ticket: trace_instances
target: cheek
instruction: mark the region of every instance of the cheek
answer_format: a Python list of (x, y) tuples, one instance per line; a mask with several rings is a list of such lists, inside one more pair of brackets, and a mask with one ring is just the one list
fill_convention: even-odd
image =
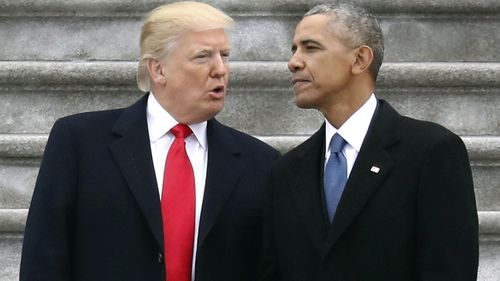
[(336, 70), (332, 69), (331, 66), (325, 65), (327, 64), (323, 64), (317, 66), (314, 72), (311, 72), (311, 76), (313, 77), (314, 85), (316, 89), (320, 90), (324, 88), (329, 88), (332, 83), (335, 83), (335, 80), (338, 78)]
[(190, 62), (186, 62), (177, 65), (172, 69), (171, 74), (171, 78), (180, 81), (184, 83), (190, 82), (191, 83), (198, 83), (202, 80), (207, 79), (203, 77), (208, 76), (207, 66), (203, 64), (198, 64)]
[(327, 56), (322, 56), (308, 62), (307, 66), (309, 72), (313, 79), (316, 84), (323, 84), (329, 80), (331, 80), (337, 71), (335, 64), (333, 64), (331, 59)]
[(185, 83), (190, 85), (189, 86), (192, 88), (200, 87), (204, 88), (206, 86), (210, 76), (210, 72), (207, 66), (200, 66), (200, 67), (189, 69), (189, 71), (186, 71), (184, 77), (185, 75)]
[(326, 60), (322, 62), (320, 67), (319, 67), (322, 71), (320, 72), (323, 77), (324, 77), (326, 81), (337, 80), (342, 79), (347, 76), (351, 69), (349, 64), (347, 60), (339, 59), (329, 59), (331, 60)]
[(198, 73), (194, 72), (185, 72), (183, 73), (179, 73), (175, 76), (170, 78), (170, 88), (179, 92), (183, 92), (190, 93), (195, 92), (200, 89), (205, 85), (206, 81), (203, 76)]

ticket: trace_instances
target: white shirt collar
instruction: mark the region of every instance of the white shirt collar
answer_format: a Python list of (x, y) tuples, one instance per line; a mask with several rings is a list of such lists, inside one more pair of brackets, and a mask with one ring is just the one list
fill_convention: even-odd
[[(151, 142), (155, 142), (170, 131), (171, 128), (178, 124), (174, 117), (172, 116), (162, 107), (154, 96), (152, 92), (150, 92), (147, 103), (147, 120), (149, 136)], [(207, 150), (207, 136), (206, 138), (207, 121), (199, 123), (191, 124), (188, 125), (191, 129), (198, 142), (203, 149)]]
[(365, 137), (374, 114), (377, 106), (377, 100), (374, 94), (372, 93), (368, 100), (352, 115), (348, 119), (338, 130), (334, 127), (325, 119), (326, 127), (325, 133), (326, 147), (328, 152), (331, 139), (334, 134), (338, 132), (347, 143), (355, 149), (358, 154), (362, 144)]

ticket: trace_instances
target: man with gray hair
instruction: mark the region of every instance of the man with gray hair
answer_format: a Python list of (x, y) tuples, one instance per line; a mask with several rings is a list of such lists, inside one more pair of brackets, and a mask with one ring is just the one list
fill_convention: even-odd
[(139, 88), (147, 93), (129, 108), (79, 114), (59, 119), (52, 129), (44, 155), (29, 212), (24, 239), (20, 277), (22, 281), (118, 280), (123, 281), (252, 281), (256, 280), (261, 248), (262, 210), (266, 178), (272, 162), (279, 156), (278, 152), (263, 142), (219, 123), (214, 117), (223, 107), (228, 85), (230, 47), (225, 31), (234, 21), (221, 11), (206, 4), (195, 2), (179, 2), (161, 6), (151, 12), (144, 23), (140, 38), (141, 54), (137, 76)]
[(439, 280), (476, 281), (478, 261), (478, 221), (470, 166), (465, 146), (460, 138), (440, 125), (401, 116), (385, 101), (375, 97), (375, 83), (383, 59), (384, 47), (382, 32), (377, 20), (363, 9), (351, 4), (327, 4), (313, 7), (296, 26), (292, 50), (293, 54), (288, 63), (297, 107), (318, 109), (324, 116), (326, 121), (313, 136), (278, 160), (272, 170), (264, 227), (264, 244), (262, 281), (429, 281)]

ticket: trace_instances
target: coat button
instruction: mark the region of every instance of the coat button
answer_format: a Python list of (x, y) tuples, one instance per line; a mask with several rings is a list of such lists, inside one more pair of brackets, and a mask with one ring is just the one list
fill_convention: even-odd
[(161, 263), (162, 263), (163, 259), (162, 253), (160, 253), (162, 252), (158, 253), (158, 262)]

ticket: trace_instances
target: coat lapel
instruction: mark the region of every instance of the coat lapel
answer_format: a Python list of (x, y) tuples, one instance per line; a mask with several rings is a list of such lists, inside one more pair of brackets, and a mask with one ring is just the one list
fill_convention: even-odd
[(338, 239), (353, 222), (363, 209), (366, 204), (383, 182), (385, 177), (391, 172), (394, 164), (390, 155), (387, 150), (392, 145), (398, 140), (397, 131), (395, 125), (399, 114), (386, 103), (383, 101), (379, 101), (379, 106), (376, 112), (348, 180), (336, 213), (334, 220), (330, 226), (328, 233), (327, 243), (325, 249), (325, 255), (331, 249)]
[(150, 228), (160, 247), (163, 248), (163, 238), (160, 202), (151, 153), (149, 137), (146, 118), (147, 94), (136, 103), (123, 111), (112, 130), (117, 137), (116, 141), (109, 146), (118, 166), (121, 171), (145, 218)]
[(323, 126), (310, 138), (298, 148), (297, 155), (297, 160), (294, 162), (295, 166), (291, 168), (291, 177), (293, 181), (291, 188), (297, 210), (318, 252), (321, 253), (324, 246), (324, 242), (326, 238), (327, 230), (327, 226), (325, 218), (322, 192), (321, 190), (323, 185), (322, 180), (323, 176), (324, 134), (324, 123)]
[(207, 175), (202, 208), (199, 228), (198, 247), (201, 247), (211, 229), (217, 220), (226, 202), (230, 197), (232, 192), (241, 176), (244, 169), (244, 164), (240, 161), (239, 156), (241, 150), (233, 139), (231, 135), (224, 126), (214, 119), (208, 121), (207, 126), (208, 156)]

